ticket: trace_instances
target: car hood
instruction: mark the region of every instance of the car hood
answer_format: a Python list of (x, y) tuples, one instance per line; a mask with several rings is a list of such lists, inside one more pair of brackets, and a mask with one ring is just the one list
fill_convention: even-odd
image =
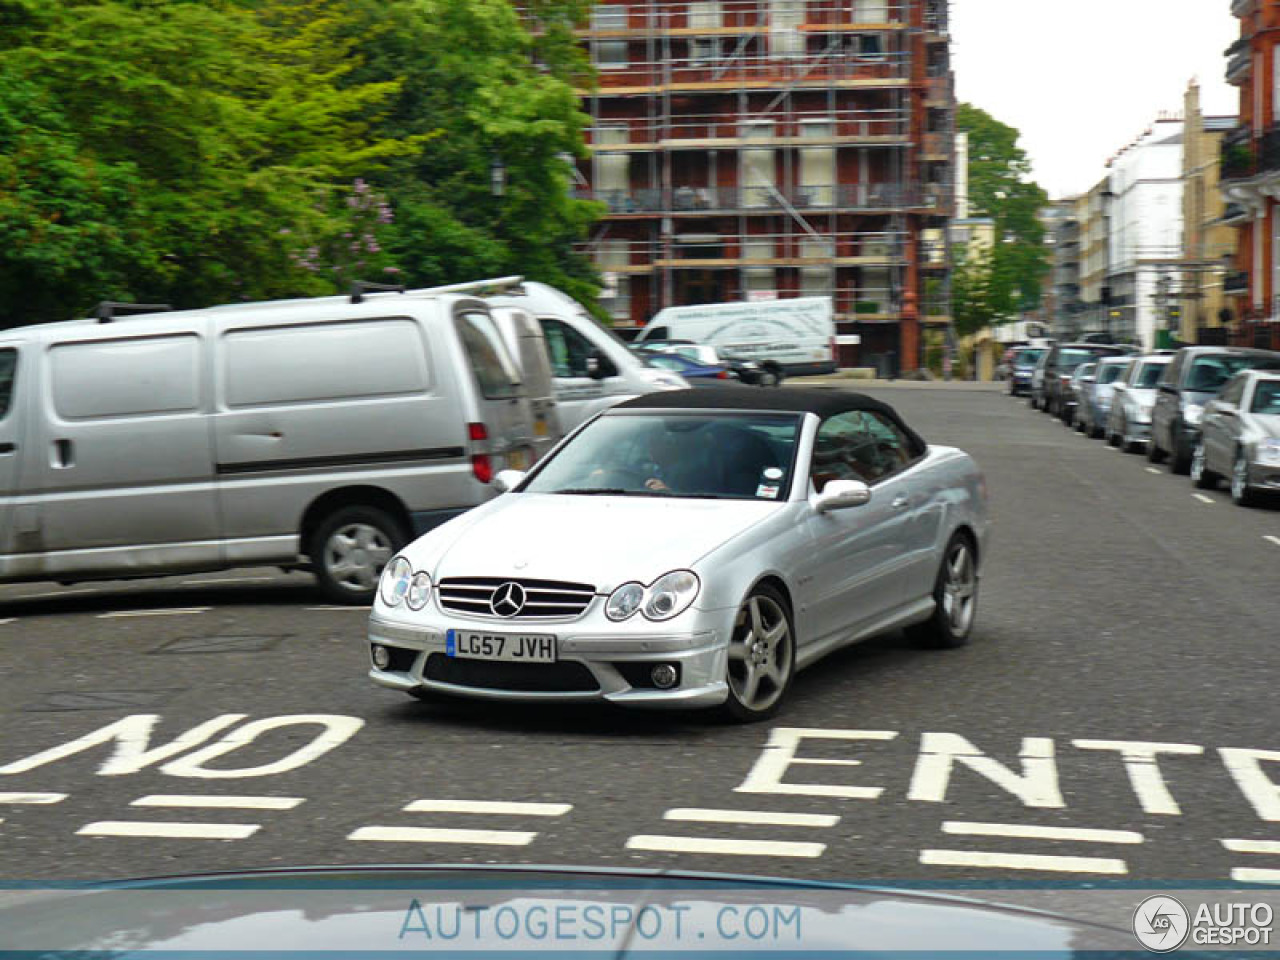
[(647, 584), (668, 571), (691, 567), (701, 558), (783, 507), (781, 503), (747, 500), (705, 500), (640, 497), (510, 493), (425, 536), (405, 552), (416, 569), (426, 569), (437, 582), (445, 577), (505, 576), (590, 583), (602, 594), (632, 579)]
[(1260, 430), (1267, 436), (1273, 438), (1280, 438), (1280, 415), (1272, 414), (1252, 414), (1252, 418)]
[(25, 889), (0, 900), (6, 950), (32, 955), (108, 954), (117, 960), (164, 956), (222, 956), (232, 951), (298, 956), (370, 956), (441, 951), (453, 956), (497, 955), (656, 957), (713, 950), (720, 957), (766, 950), (770, 956), (869, 956), (911, 951), (918, 955), (1001, 955), (1005, 950), (1067, 959), (1102, 950), (1132, 950), (1136, 941), (1128, 930), (1075, 921), (1018, 904), (995, 906), (970, 898), (865, 887), (719, 875), (563, 868), (477, 867), (442, 865), (296, 869), (129, 881), (81, 889)]

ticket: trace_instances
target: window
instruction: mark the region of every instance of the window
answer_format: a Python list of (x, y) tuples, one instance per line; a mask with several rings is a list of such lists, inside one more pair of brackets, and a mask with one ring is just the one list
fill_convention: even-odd
[(598, 352), (594, 344), (572, 327), (558, 320), (551, 318), (540, 318), (550, 357), (554, 375), (559, 378), (579, 378), (589, 376), (587, 360)]
[(1099, 367), (1097, 371), (1097, 382), (1100, 384), (1108, 384), (1113, 383), (1126, 368), (1126, 364), (1106, 364)]
[(776, 294), (775, 270), (771, 268), (750, 268), (743, 271), (744, 275), (744, 286), (748, 300), (770, 299), (772, 294)]
[[(716, 29), (722, 25), (720, 3), (714, 2), (691, 2), (688, 7), (688, 26), (692, 29)], [(689, 42), (689, 59), (694, 64), (710, 62), (720, 58), (720, 41), (718, 37), (710, 37), (692, 37)]]
[(775, 255), (775, 243), (773, 237), (748, 237), (743, 239), (743, 259), (759, 261), (772, 259)]
[(1276, 415), (1280, 415), (1280, 380), (1259, 380), (1256, 386), (1250, 409), (1254, 413)]
[(856, 480), (870, 484), (892, 475), (907, 466), (918, 454), (909, 438), (888, 418), (874, 411), (850, 411), (827, 418), (820, 427), (815, 441), (811, 477), (815, 490), (820, 492), (830, 480), (843, 479)]
[[(834, 197), (834, 185), (836, 181), (836, 152), (834, 147), (804, 147), (800, 152), (800, 187), (797, 198), (799, 206), (830, 206)], [(834, 132), (831, 122), (805, 121), (800, 126), (801, 137), (807, 139), (828, 139)]]
[(1246, 383), (1245, 379), (1237, 377), (1223, 388), (1220, 399), (1224, 402), (1232, 404), (1237, 406), (1241, 403)]
[(54, 409), (64, 419), (86, 419), (186, 413), (195, 411), (199, 404), (199, 341), (193, 334), (64, 344), (55, 346), (50, 353)]
[(595, 4), (591, 12), (591, 29), (595, 31), (622, 30), (628, 28), (628, 7), (624, 4)]
[(805, 54), (805, 38), (799, 28), (805, 21), (805, 0), (772, 0), (770, 7), (770, 42), (771, 54), (776, 57), (797, 57)]
[(507, 399), (519, 396), (520, 376), (492, 319), (487, 313), (467, 312), (456, 317), (457, 329), (482, 394), (487, 399)]
[(426, 351), (418, 324), (407, 318), (385, 319), (235, 330), (226, 335), (223, 346), (227, 405), (232, 408), (331, 401), (412, 394), (426, 390), (429, 382)]
[(15, 381), (17, 362), (17, 350), (10, 348), (0, 349), (0, 419), (6, 418), (12, 406), (12, 398)]
[(801, 267), (800, 274), (801, 296), (831, 296), (834, 291), (834, 270), (829, 267)]
[[(768, 206), (772, 204), (775, 190), (776, 174), (775, 151), (767, 148), (748, 148), (741, 152), (742, 161), (743, 207)], [(750, 121), (743, 125), (744, 140), (767, 140), (774, 136), (772, 121)]]
[(629, 64), (628, 42), (624, 40), (601, 40), (593, 42), (593, 57), (596, 65), (605, 69), (614, 69), (624, 67)]

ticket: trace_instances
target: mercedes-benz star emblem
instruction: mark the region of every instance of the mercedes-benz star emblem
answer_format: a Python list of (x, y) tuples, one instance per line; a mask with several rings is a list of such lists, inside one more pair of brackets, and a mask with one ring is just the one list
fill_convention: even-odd
[(508, 618), (516, 616), (523, 610), (526, 600), (526, 594), (524, 589), (520, 584), (513, 582), (506, 582), (495, 589), (490, 600), (490, 608), (495, 615)]

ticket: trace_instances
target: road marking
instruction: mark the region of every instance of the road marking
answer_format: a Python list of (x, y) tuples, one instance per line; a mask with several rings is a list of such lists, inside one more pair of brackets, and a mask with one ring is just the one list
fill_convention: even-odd
[(1280, 537), (1273, 536), (1269, 535), (1264, 535), (1263, 539), (1268, 541), (1272, 543), (1277, 546), (1280, 546)]
[(573, 804), (555, 803), (476, 801), (440, 799), (422, 799), (411, 802), (402, 809), (407, 812), (514, 815), (553, 817), (562, 816), (573, 808)]
[(1160, 469), (1153, 467), (1147, 467), (1146, 470), (1147, 472), (1152, 474), (1159, 475), (1163, 473)]
[(12, 598), (14, 600), (59, 599), (71, 596), (95, 594), (101, 591), (93, 589), (83, 589), (81, 590), (62, 590), (18, 595)]
[(1234, 868), (1231, 872), (1231, 879), (1236, 882), (1245, 883), (1280, 884), (1280, 869), (1242, 868)]
[(181, 585), (198, 585), (246, 583), (253, 582), (269, 582), (275, 580), (275, 577), (267, 576), (247, 576), (245, 577), (234, 577), (199, 579), (186, 580), (180, 581)]
[(367, 614), (370, 608), (359, 606), (337, 605), (320, 605), (307, 607), (303, 608), (308, 611), (329, 612), (359, 612)]
[(347, 836), (348, 840), (388, 842), (472, 844), (507, 846), (526, 846), (538, 835), (534, 832), (406, 827), (370, 826), (359, 828)]
[(1269, 854), (1280, 854), (1280, 841), (1260, 841), (1241, 839), (1224, 839), (1220, 841), (1224, 848), (1233, 852)]
[(990, 836), (1122, 844), (1136, 844), (1144, 842), (1142, 834), (1132, 831), (1080, 828), (1066, 828), (1011, 824), (946, 821), (942, 824), (942, 832), (957, 835)]
[(4, 618), (0, 619), (0, 625), (2, 625), (17, 622), (18, 618), (14, 617)]
[(1127, 874), (1127, 866), (1124, 860), (1105, 858), (978, 852), (947, 850), (921, 850), (919, 862), (927, 865), (1032, 870), (1055, 872), (1094, 873), (1117, 875)]
[(143, 821), (100, 821), (87, 824), (78, 830), (77, 835), (91, 836), (234, 840), (248, 838), (260, 829), (260, 824), (187, 823)]
[(7, 804), (34, 804), (43, 805), (59, 803), (69, 795), (64, 793), (24, 792), (0, 792), (0, 803)]
[(638, 835), (628, 838), (626, 849), (660, 852), (691, 853), (808, 858), (820, 857), (826, 848), (825, 844), (815, 843), (687, 837), (652, 835)]
[(168, 616), (191, 615), (207, 612), (212, 608), (208, 607), (190, 607), (188, 608), (171, 608), (147, 610), (125, 611), (118, 611), (100, 614), (96, 617), (100, 619), (129, 618), (157, 616)]
[(835, 815), (805, 814), (778, 812), (697, 808), (675, 808), (664, 812), (664, 819), (674, 821), (752, 825), (811, 827), (833, 827), (839, 823), (840, 817)]
[(1192, 495), (1192, 497), (1204, 503), (1212, 504), (1217, 502), (1212, 498), (1203, 494), (1196, 493)]
[(195, 795), (147, 795), (131, 802), (130, 806), (157, 807), (208, 808), (282, 810), (292, 809), (304, 802), (306, 798), (288, 797)]

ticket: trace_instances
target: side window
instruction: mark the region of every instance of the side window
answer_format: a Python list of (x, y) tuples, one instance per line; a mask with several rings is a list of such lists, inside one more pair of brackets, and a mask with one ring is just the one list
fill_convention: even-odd
[(487, 399), (508, 399), (519, 395), (521, 382), (519, 374), (492, 319), (488, 314), (476, 312), (465, 312), (456, 318), (457, 329), (482, 394)]
[(0, 420), (6, 418), (12, 406), (12, 398), (16, 375), (17, 359), (17, 350), (10, 348), (0, 349)]
[(595, 345), (575, 329), (553, 318), (539, 318), (546, 340), (554, 375), (561, 378), (579, 378), (588, 376), (587, 360), (596, 350)]
[(1243, 395), (1246, 382), (1244, 378), (1237, 377), (1224, 388), (1221, 398), (1223, 402), (1230, 403), (1238, 406), (1241, 402)]
[(827, 482), (837, 479), (852, 479), (871, 484), (900, 470), (911, 462), (915, 454), (910, 441), (893, 422), (873, 411), (850, 411), (827, 418), (820, 427), (815, 442), (811, 475), (815, 489), (821, 491)]
[(1159, 382), (1159, 386), (1176, 386), (1180, 377), (1183, 366), (1183, 356), (1179, 355), (1165, 367), (1164, 373)]
[(51, 388), (54, 408), (61, 419), (72, 420), (189, 413), (199, 409), (199, 343), (195, 336), (186, 334), (60, 344), (50, 351)]

